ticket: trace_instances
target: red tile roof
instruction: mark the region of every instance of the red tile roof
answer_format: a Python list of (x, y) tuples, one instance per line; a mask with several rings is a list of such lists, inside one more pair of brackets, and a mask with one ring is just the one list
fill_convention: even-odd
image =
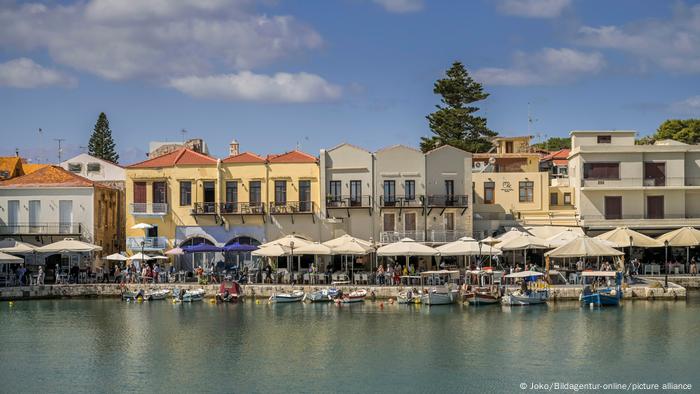
[(237, 155), (230, 156), (222, 160), (223, 163), (265, 163), (265, 158), (251, 152), (244, 152)]
[(48, 165), (29, 174), (21, 176), (1, 182), (0, 187), (24, 188), (43, 187), (94, 187), (100, 185), (90, 180), (70, 172), (58, 166), (52, 166)]
[(178, 165), (212, 165), (216, 164), (217, 160), (204, 154), (196, 152), (183, 146), (182, 148), (164, 155), (160, 156), (137, 163), (127, 166), (127, 168), (149, 168), (172, 167)]
[(541, 161), (558, 160), (567, 160), (568, 157), (570, 153), (570, 149), (563, 149), (556, 151), (549, 154), (541, 158)]
[(316, 157), (306, 153), (296, 150), (291, 151), (277, 155), (268, 155), (267, 160), (271, 163), (316, 163), (317, 159)]
[(19, 157), (15, 156), (11, 156), (7, 157), (0, 157), (0, 172), (7, 172), (7, 178), (14, 177), (22, 173), (19, 171), (21, 168), (21, 161)]

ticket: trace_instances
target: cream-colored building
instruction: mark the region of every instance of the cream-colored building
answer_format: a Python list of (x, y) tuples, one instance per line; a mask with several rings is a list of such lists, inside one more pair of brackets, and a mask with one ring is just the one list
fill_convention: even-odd
[(632, 131), (571, 131), (572, 149), (569, 158), (569, 173), (571, 185), (575, 191), (574, 200), (583, 226), (595, 232), (623, 225), (642, 230), (651, 234), (661, 233), (675, 227), (700, 225), (700, 146), (684, 144), (676, 141), (658, 141), (653, 145), (635, 145), (634, 140), (636, 133)]

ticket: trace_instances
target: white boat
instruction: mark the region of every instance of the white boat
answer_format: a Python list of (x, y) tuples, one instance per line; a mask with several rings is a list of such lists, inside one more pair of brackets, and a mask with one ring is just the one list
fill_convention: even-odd
[(507, 294), (501, 298), (501, 303), (504, 305), (518, 306), (519, 305), (527, 305), (542, 304), (547, 302), (549, 298), (549, 290), (546, 283), (540, 280), (544, 274), (534, 271), (524, 271), (503, 276), (506, 278), (521, 279), (521, 288)]
[(129, 301), (136, 301), (139, 299), (143, 300), (145, 298), (143, 289), (135, 290), (124, 289), (121, 294), (122, 300)]
[(304, 299), (312, 302), (325, 302), (332, 301), (341, 295), (342, 293), (341, 291), (335, 288), (325, 288), (320, 290), (319, 290), (305, 294)]
[(444, 305), (451, 304), (455, 303), (459, 296), (459, 291), (456, 289), (454, 289), (450, 286), (436, 286), (428, 289), (428, 291), (421, 296), (421, 303), (429, 305)]
[(170, 293), (170, 290), (151, 290), (145, 294), (145, 298), (151, 301), (154, 300), (165, 300)]
[(289, 293), (274, 293), (270, 296), (269, 301), (275, 303), (287, 303), (298, 302), (302, 300), (305, 294), (302, 290), (295, 290)]
[(419, 304), (421, 301), (421, 295), (419, 291), (414, 289), (412, 290), (408, 290), (402, 291), (398, 294), (397, 301), (400, 304)]
[(194, 290), (186, 290), (182, 296), (182, 300), (183, 302), (187, 302), (202, 301), (206, 292), (205, 291), (204, 289), (198, 289)]
[(350, 303), (363, 302), (368, 292), (364, 289), (360, 289), (351, 292), (348, 294), (343, 295), (338, 301), (344, 303)]
[(464, 300), (473, 305), (483, 305), (496, 304), (500, 302), (501, 295), (498, 286), (500, 283), (500, 279), (503, 275), (503, 271), (493, 271), (489, 266), (481, 270), (467, 271), (465, 276), (470, 284), (465, 283), (464, 292)]

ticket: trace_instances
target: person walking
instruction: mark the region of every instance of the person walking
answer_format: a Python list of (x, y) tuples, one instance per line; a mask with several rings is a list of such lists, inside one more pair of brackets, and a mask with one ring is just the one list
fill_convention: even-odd
[(43, 266), (39, 266), (39, 269), (37, 277), (37, 285), (44, 285), (45, 275), (44, 268)]

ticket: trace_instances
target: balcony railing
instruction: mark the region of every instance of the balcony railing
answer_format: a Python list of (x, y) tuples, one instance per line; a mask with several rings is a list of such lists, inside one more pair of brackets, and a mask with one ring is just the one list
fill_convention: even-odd
[(83, 229), (81, 223), (61, 223), (40, 222), (36, 223), (27, 223), (5, 224), (0, 225), (0, 235), (79, 235), (83, 233)]
[(425, 242), (425, 235), (424, 231), (414, 230), (408, 231), (384, 231), (380, 232), (380, 243), (388, 243), (397, 242), (404, 238), (409, 238), (415, 241), (420, 242)]
[(137, 216), (155, 216), (164, 215), (168, 213), (168, 203), (130, 203), (130, 214)]
[(410, 196), (386, 195), (382, 195), (379, 202), (381, 207), (423, 207), (423, 196)]
[(432, 195), (427, 197), (427, 206), (432, 207), (468, 207), (468, 195)]
[(427, 230), (427, 242), (443, 243), (452, 242), (464, 237), (468, 236), (467, 232), (463, 230)]
[(135, 251), (145, 250), (146, 251), (152, 251), (163, 250), (168, 248), (168, 239), (165, 237), (127, 237), (127, 246), (130, 250)]
[(581, 180), (581, 186), (592, 188), (599, 187), (603, 188), (608, 187), (664, 187), (700, 186), (700, 178), (692, 177), (635, 177), (631, 178), (611, 179), (599, 179), (585, 178)]
[(217, 214), (217, 204), (214, 202), (198, 202), (193, 204), (192, 213), (194, 215), (198, 215)]
[(265, 214), (264, 203), (234, 202), (225, 202), (219, 204), (219, 213), (223, 215), (227, 214), (246, 215), (261, 215)]
[(286, 214), (309, 213), (313, 213), (314, 209), (314, 202), (310, 201), (287, 201), (285, 202), (270, 202), (270, 214)]
[(582, 220), (596, 221), (613, 220), (683, 220), (700, 220), (700, 214), (671, 214), (665, 213), (660, 217), (655, 215), (641, 214), (623, 214), (618, 217), (602, 215), (581, 215)]
[(371, 207), (371, 196), (367, 195), (363, 195), (361, 196), (328, 196), (326, 199), (326, 208), (360, 208)]

